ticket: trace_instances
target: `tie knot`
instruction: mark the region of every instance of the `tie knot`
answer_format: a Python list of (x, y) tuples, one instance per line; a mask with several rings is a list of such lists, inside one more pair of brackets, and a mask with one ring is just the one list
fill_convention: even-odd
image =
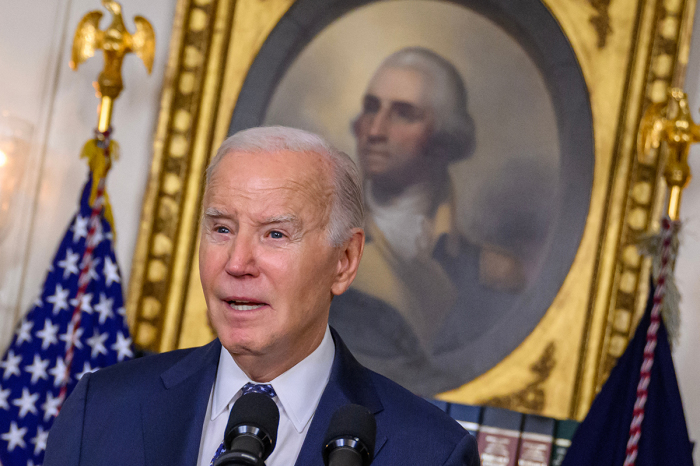
[(246, 383), (242, 389), (242, 396), (251, 393), (258, 393), (266, 395), (272, 398), (276, 396), (276, 394), (272, 386), (268, 384), (262, 384)]

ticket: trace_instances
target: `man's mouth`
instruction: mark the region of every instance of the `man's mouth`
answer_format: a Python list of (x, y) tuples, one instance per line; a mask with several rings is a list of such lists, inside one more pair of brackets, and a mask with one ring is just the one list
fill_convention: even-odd
[(236, 300), (226, 300), (227, 304), (233, 309), (237, 311), (249, 311), (253, 310), (258, 309), (265, 306), (267, 304), (263, 303), (250, 301)]
[(385, 157), (389, 155), (387, 149), (382, 147), (373, 146), (369, 146), (368, 147), (364, 147), (361, 151), (364, 155), (369, 156), (374, 156)]

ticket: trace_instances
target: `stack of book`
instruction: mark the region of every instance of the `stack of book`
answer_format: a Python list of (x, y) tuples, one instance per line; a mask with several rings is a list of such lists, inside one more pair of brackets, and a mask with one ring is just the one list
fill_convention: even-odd
[(474, 406), (451, 403), (438, 400), (429, 400), (434, 404), (458, 421), (463, 427), (476, 437), (483, 466), (560, 466), (579, 422), (569, 420), (558, 420), (541, 416), (521, 413), (498, 408)]

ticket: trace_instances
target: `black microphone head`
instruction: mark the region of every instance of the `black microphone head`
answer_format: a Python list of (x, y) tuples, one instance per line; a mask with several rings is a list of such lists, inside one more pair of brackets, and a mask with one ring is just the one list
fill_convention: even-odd
[(355, 404), (349, 404), (340, 407), (332, 417), (325, 437), (323, 455), (325, 464), (328, 465), (329, 457), (332, 451), (341, 447), (354, 449), (363, 457), (363, 465), (369, 465), (373, 460), (376, 438), (376, 421), (374, 415), (366, 407)]
[(225, 431), (224, 444), (227, 449), (230, 449), (235, 438), (242, 434), (241, 429), (242, 426), (252, 427), (254, 432), (247, 432), (260, 438), (265, 446), (264, 453), (262, 459), (266, 459), (271, 453), (275, 447), (280, 416), (278, 408), (274, 401), (267, 395), (259, 393), (249, 393), (240, 397), (233, 405)]

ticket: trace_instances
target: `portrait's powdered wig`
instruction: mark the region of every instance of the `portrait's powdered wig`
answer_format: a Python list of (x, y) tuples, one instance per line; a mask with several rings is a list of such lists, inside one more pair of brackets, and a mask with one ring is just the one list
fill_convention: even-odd
[(387, 57), (375, 73), (375, 77), (385, 68), (403, 68), (417, 71), (427, 78), (430, 100), (435, 116), (435, 130), (430, 143), (432, 151), (439, 150), (450, 162), (469, 157), (473, 152), (475, 145), (475, 129), (474, 122), (467, 109), (467, 92), (462, 78), (454, 65), (444, 58), (431, 50), (420, 47), (409, 47), (400, 50)]
[(329, 239), (332, 246), (337, 247), (345, 243), (350, 237), (352, 228), (363, 228), (364, 212), (361, 176), (356, 165), (348, 155), (334, 147), (318, 135), (300, 129), (278, 126), (252, 128), (240, 131), (226, 139), (221, 145), (206, 171), (206, 187), (207, 189), (212, 176), (222, 158), (233, 152), (262, 153), (271, 153), (283, 151), (318, 154), (330, 162), (333, 171), (331, 209), (327, 229)]

